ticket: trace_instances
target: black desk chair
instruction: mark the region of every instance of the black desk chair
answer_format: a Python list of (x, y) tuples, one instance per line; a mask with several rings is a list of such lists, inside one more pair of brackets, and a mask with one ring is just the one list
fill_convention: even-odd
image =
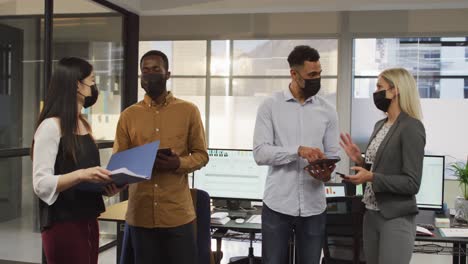
[[(221, 260), (222, 256), (215, 256), (211, 251), (211, 234), (210, 225), (211, 213), (210, 198), (209, 194), (205, 191), (196, 189), (191, 189), (191, 194), (197, 217), (196, 222), (196, 232), (198, 251), (198, 264), (214, 264), (215, 257), (216, 258)], [(215, 254), (221, 254), (223, 253), (217, 252)]]
[(322, 260), (322, 264), (365, 264), (362, 247), (362, 227), (363, 215), (365, 211), (365, 206), (361, 201), (363, 197), (357, 196), (348, 196), (346, 197), (333, 197), (327, 198), (327, 219), (325, 240), (323, 249), (324, 253), (324, 257)]
[(249, 247), (248, 254), (247, 256), (231, 257), (229, 263), (230, 264), (260, 264), (262, 263), (262, 259), (263, 258), (254, 256), (254, 253), (253, 242), (255, 239), (255, 233), (257, 232), (251, 231), (249, 233), (249, 239), (250, 243)]

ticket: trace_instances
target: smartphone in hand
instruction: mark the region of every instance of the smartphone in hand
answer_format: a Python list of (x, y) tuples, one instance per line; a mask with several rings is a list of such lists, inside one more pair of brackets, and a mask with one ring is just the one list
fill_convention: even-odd
[(348, 178), (345, 174), (337, 172), (334, 172), (342, 178), (342, 179), (347, 180)]
[(164, 148), (162, 149), (158, 149), (158, 154), (160, 153), (166, 156), (171, 156), (172, 154), (172, 150), (169, 148)]

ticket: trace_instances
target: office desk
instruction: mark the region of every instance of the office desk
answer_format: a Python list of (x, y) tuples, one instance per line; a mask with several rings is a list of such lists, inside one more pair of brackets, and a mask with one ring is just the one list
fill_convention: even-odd
[(261, 215), (262, 210), (261, 207), (255, 207), (256, 210), (248, 211), (243, 211), (237, 210), (231, 211), (223, 209), (219, 210), (220, 209), (216, 209), (211, 213), (218, 212), (229, 212), (227, 213), (234, 212), (247, 212), (247, 215), (244, 223), (240, 224), (237, 223), (233, 220), (231, 220), (224, 225), (216, 224), (211, 224), (211, 228), (227, 229), (236, 231), (249, 233), (250, 232), (254, 232), (256, 233), (261, 232), (261, 224), (249, 223), (246, 221), (253, 215)]
[[(454, 244), (451, 252), (453, 256), (453, 264), (466, 264), (466, 252), (467, 254), (466, 246), (468, 243), (468, 238), (443, 237), (440, 233), (437, 227), (433, 232), (435, 236), (434, 237), (420, 236), (416, 236), (416, 241), (434, 243), (445, 243)], [(120, 253), (121, 255), (122, 244), (125, 222), (125, 215), (127, 208), (127, 201), (122, 202), (108, 207), (104, 213), (102, 213), (98, 220), (103, 221), (115, 222), (117, 225), (116, 229), (117, 237), (117, 246), (116, 263), (119, 263)], [(261, 232), (261, 224), (253, 224), (249, 223), (237, 224), (233, 219), (224, 225), (211, 224), (211, 228), (216, 230), (211, 237), (217, 240), (217, 251), (221, 252), (221, 240), (229, 229), (230, 230), (248, 233), (250, 241), (255, 240), (255, 234)], [(261, 214), (261, 209), (254, 212), (253, 214)], [(248, 214), (247, 219), (252, 215)], [(250, 254), (250, 247), (249, 249), (249, 256)], [(253, 254), (253, 247), (252, 249), (252, 256)]]
[(441, 243), (447, 243), (454, 244), (450, 253), (453, 255), (452, 262), (454, 264), (466, 264), (466, 246), (468, 242), (468, 238), (446, 237), (442, 236), (438, 228), (435, 228), (435, 230), (431, 231), (434, 235), (433, 237), (427, 236), (416, 236), (416, 241), (420, 242)]
[[(468, 238), (452, 237), (444, 237), (441, 233), (437, 227), (431, 232), (435, 235), (433, 237), (425, 236), (416, 236), (415, 240), (419, 242), (440, 243), (447, 243), (452, 244), (452, 248), (446, 247), (437, 247), (438, 251), (434, 253), (443, 254), (449, 254), (453, 255), (452, 263), (462, 264), (466, 264), (466, 246), (468, 242)], [(435, 217), (445, 218), (449, 218), (451, 228), (459, 224), (448, 214), (437, 214), (433, 211), (420, 210), (418, 215), (416, 217), (416, 223), (424, 223), (435, 224)], [(429, 253), (428, 252), (433, 253), (429, 250), (424, 250), (423, 248), (422, 253)], [(415, 251), (418, 252), (416, 248), (420, 245), (415, 245)], [(433, 245), (433, 250), (437, 249)]]
[[(256, 263), (261, 263), (261, 257), (255, 257), (254, 255), (252, 242), (256, 239), (255, 234), (257, 233), (261, 233), (261, 224), (253, 223), (248, 223), (247, 220), (253, 215), (261, 215), (262, 207), (254, 207), (257, 209), (254, 211), (248, 212), (244, 223), (239, 224), (232, 220), (223, 225), (217, 224), (211, 224), (211, 228), (217, 230), (212, 234), (212, 238), (216, 239), (216, 248), (217, 252), (221, 252), (221, 241), (225, 236), (228, 230), (236, 231), (249, 234), (249, 243), (250, 243), (248, 255), (247, 256), (251, 262), (246, 261), (248, 260), (240, 261), (235, 261), (230, 263), (247, 263), (251, 264)], [(290, 264), (294, 263), (295, 240), (294, 233), (288, 244), (289, 246), (289, 250), (288, 263)], [(214, 210), (214, 212), (224, 211), (225, 212), (231, 212), (227, 210)]]
[[(128, 201), (124, 201), (117, 204), (112, 205), (106, 208), (106, 211), (99, 216), (98, 221), (104, 221), (115, 222), (117, 226), (116, 231), (117, 236), (116, 243), (117, 250), (116, 253), (116, 263), (119, 263), (120, 258), (122, 250), (122, 244), (125, 226), (125, 216), (127, 209)], [(260, 232), (261, 228), (261, 224), (252, 224), (246, 223), (242, 224), (238, 224), (232, 220), (224, 225), (211, 225), (212, 228), (219, 228), (219, 231), (212, 236), (216, 239), (217, 243), (218, 252), (221, 252), (221, 241), (217, 239), (222, 239), (228, 230), (232, 230), (249, 233), (253, 233), (255, 239), (255, 233)]]
[[(101, 214), (98, 220), (103, 221), (115, 222), (117, 225), (116, 229), (117, 237), (117, 242), (116, 263), (119, 263), (121, 253), (122, 249), (122, 244), (124, 232), (125, 224), (125, 214), (127, 210), (128, 201), (124, 201), (114, 205), (107, 207), (105, 212)], [(261, 224), (251, 224), (246, 222), (242, 224), (237, 224), (233, 219), (224, 225), (218, 225), (212, 224), (210, 228), (218, 230), (213, 233), (213, 238), (215, 238), (217, 242), (217, 252), (221, 252), (221, 240), (224, 236), (228, 230), (232, 230), (251, 234), (249, 238), (252, 242), (255, 238), (255, 233), (261, 232)], [(262, 210), (258, 210), (254, 213), (260, 214)], [(253, 247), (251, 252), (249, 248), (249, 254), (252, 253), (253, 255)], [(250, 215), (246, 216), (250, 218)]]
[[(248, 258), (252, 260), (248, 263), (261, 263), (261, 260), (257, 257), (256, 262), (255, 262), (255, 258), (253, 246), (253, 242), (255, 239), (255, 234), (261, 232), (261, 224), (253, 223), (248, 223), (247, 220), (253, 215), (257, 215), (261, 214), (261, 208), (256, 207), (256, 210), (248, 212), (244, 223), (240, 224), (236, 223), (235, 220), (231, 220), (224, 225), (218, 224), (211, 224), (211, 230), (217, 230), (212, 233), (212, 238), (216, 239), (216, 251), (221, 253), (221, 244), (222, 238), (224, 238), (227, 232), (231, 230), (249, 234), (249, 247)], [(230, 212), (227, 210), (214, 210), (214, 212)], [(220, 259), (215, 259), (215, 263), (220, 263)], [(235, 261), (231, 263), (238, 263)], [(218, 257), (221, 254), (217, 254)], [(240, 260), (239, 263), (242, 263)]]
[(119, 259), (121, 254), (123, 237), (125, 224), (125, 216), (127, 209), (128, 201), (124, 201), (110, 206), (106, 208), (106, 211), (101, 214), (98, 218), (99, 221), (104, 221), (115, 222), (117, 226), (116, 229), (117, 239), (116, 248), (117, 246), (116, 257), (116, 263), (119, 263)]

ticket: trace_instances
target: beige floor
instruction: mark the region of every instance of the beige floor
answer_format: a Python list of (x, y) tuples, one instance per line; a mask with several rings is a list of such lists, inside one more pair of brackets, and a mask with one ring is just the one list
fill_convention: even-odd
[[(17, 261), (29, 263), (40, 263), (41, 257), (41, 248), (40, 235), (32, 231), (32, 222), (23, 217), (18, 220), (0, 223), (0, 264), (2, 264), (2, 260)], [(248, 251), (248, 243), (244, 242), (223, 240), (222, 247), (224, 254), (222, 262), (223, 264), (227, 263), (230, 257), (246, 255)], [(411, 264), (442, 264), (451, 263), (451, 256), (444, 255), (414, 254)], [(101, 253), (99, 259), (99, 264), (116, 264), (116, 251), (115, 247)], [(257, 256), (261, 255), (261, 243), (254, 243), (254, 254)], [(101, 226), (106, 229), (112, 230), (112, 227), (107, 227)], [(215, 251), (215, 243), (213, 242), (212, 247)]]
[[(221, 262), (223, 264), (227, 264), (230, 257), (235, 256), (240, 256), (248, 254), (248, 244), (245, 242), (227, 241), (223, 241), (223, 245), (222, 250), (225, 254)], [(410, 264), (443, 264), (452, 263), (452, 259), (451, 256), (436, 255), (424, 254), (413, 254), (413, 258)], [(99, 264), (116, 264), (115, 257), (115, 247), (100, 254)], [(261, 254), (261, 245), (258, 243), (254, 243), (254, 253), (256, 256)]]

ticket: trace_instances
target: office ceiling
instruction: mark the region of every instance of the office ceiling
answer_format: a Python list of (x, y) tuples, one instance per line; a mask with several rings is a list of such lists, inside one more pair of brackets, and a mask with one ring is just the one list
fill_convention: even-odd
[[(44, 0), (0, 0), (0, 16), (28, 15), (44, 15)], [(92, 13), (102, 13), (113, 12), (113, 11), (98, 4), (94, 2), (87, 0), (54, 0), (54, 14), (85, 13), (87, 14)]]
[(184, 15), (217, 14), (252, 13), (274, 13), (297, 12), (334, 11), (354, 11), (385, 10), (443, 9), (468, 8), (468, 0), (167, 0), (163, 1), (147, 0), (109, 0), (109, 1), (139, 14), (143, 16), (148, 15)]

